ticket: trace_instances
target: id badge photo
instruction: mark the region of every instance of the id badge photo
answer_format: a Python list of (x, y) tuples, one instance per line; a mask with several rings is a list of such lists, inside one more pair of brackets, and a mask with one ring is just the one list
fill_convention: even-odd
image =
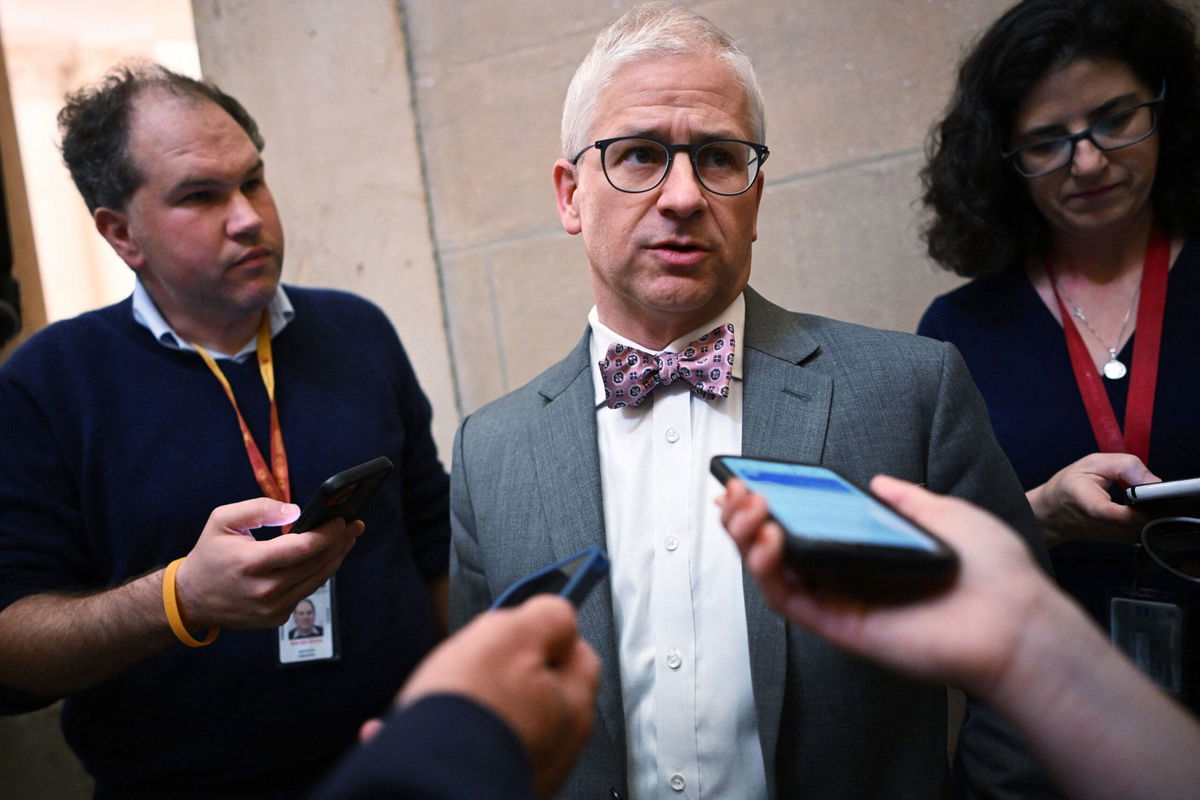
[(332, 577), (310, 595), (299, 602), (286, 623), (278, 628), (278, 664), (286, 666), (316, 661), (328, 661), (338, 658), (338, 628), (333, 588), (334, 577)]

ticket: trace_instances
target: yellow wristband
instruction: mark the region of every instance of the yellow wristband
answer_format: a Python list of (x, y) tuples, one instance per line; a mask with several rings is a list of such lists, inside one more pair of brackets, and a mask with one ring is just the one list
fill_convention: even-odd
[(183, 623), (177, 600), (175, 583), (177, 570), (185, 559), (180, 558), (171, 562), (166, 568), (164, 575), (162, 590), (164, 607), (169, 624), (173, 632), (182, 643), (190, 647), (201, 647), (213, 643), (220, 630), (217, 626), (210, 627), (206, 638), (201, 641), (192, 637)]

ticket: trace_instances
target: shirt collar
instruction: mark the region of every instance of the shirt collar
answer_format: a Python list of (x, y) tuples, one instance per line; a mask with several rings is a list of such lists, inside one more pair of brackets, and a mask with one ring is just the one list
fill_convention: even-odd
[[(175, 331), (164, 318), (141, 281), (136, 279), (132, 297), (132, 313), (135, 321), (150, 331), (158, 343), (169, 349), (194, 352), (195, 348)], [(272, 338), (278, 335), (292, 320), (295, 312), (281, 283), (267, 307), (268, 316)], [(214, 358), (220, 359), (224, 358), (241, 361), (257, 350), (257, 339), (253, 336), (236, 354), (213, 353)]]
[(732, 303), (716, 316), (660, 349), (647, 347), (617, 333), (600, 322), (597, 309), (594, 305), (588, 313), (588, 321), (591, 329), (590, 350), (595, 403), (598, 407), (605, 402), (604, 388), (599, 365), (611, 345), (619, 342), (653, 354), (669, 351), (677, 352), (700, 336), (726, 324), (734, 324), (734, 340), (738, 343), (731, 372), (734, 379), (741, 380), (743, 376), (741, 354), (745, 350), (745, 301), (743, 293), (739, 293)]

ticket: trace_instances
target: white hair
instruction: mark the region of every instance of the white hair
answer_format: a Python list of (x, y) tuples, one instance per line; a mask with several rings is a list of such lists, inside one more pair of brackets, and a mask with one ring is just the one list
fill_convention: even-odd
[(631, 9), (601, 32), (591, 50), (579, 66), (568, 88), (563, 107), (561, 133), (564, 158), (572, 158), (591, 143), (589, 138), (598, 99), (619, 69), (633, 62), (658, 57), (684, 55), (709, 55), (725, 63), (745, 90), (750, 108), (749, 129), (757, 142), (765, 140), (765, 114), (762, 93), (751, 61), (729, 36), (703, 17), (689, 10), (658, 2), (651, 2)]

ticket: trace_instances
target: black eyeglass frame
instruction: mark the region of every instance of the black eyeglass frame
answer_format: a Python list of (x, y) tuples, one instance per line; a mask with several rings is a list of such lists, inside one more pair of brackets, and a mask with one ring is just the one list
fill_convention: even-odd
[[(1079, 132), (1062, 136), (1050, 137), (1023, 145), (1001, 153), (1002, 158), (1011, 162), (1018, 173), (1024, 178), (1036, 178), (1050, 174), (1070, 165), (1074, 160), (1077, 143), (1085, 139), (1100, 151), (1109, 152), (1132, 146), (1141, 142), (1148, 138), (1157, 130), (1161, 105), (1165, 102), (1166, 83), (1164, 79), (1160, 93), (1156, 98), (1121, 109), (1098, 120)], [(1095, 129), (1114, 117), (1130, 113), (1142, 107), (1151, 107), (1152, 116), (1150, 128), (1145, 134), (1133, 140), (1114, 146), (1105, 146), (1096, 141), (1093, 134)], [(1068, 156), (1062, 164), (1054, 168), (1028, 174), (1021, 169), (1017, 156), (1026, 149), (1064, 140), (1069, 144)]]
[[(577, 166), (580, 159), (591, 149), (599, 149), (601, 154), (601, 163), (606, 179), (613, 188), (621, 192), (635, 194), (649, 192), (661, 185), (671, 171), (676, 152), (687, 152), (696, 181), (706, 190), (719, 196), (736, 196), (744, 193), (752, 187), (770, 153), (769, 147), (760, 143), (730, 138), (713, 139), (697, 144), (669, 144), (649, 136), (621, 136), (596, 141), (582, 149), (571, 159), (571, 163)], [(659, 145), (667, 151), (667, 161), (661, 176), (654, 184), (644, 189), (631, 190), (618, 187), (608, 173), (605, 155), (608, 147), (616, 143), (630, 140), (643, 140)], [(708, 146), (726, 142), (740, 144), (750, 147), (755, 153), (757, 162), (754, 179), (750, 180), (746, 187), (736, 192), (722, 192), (713, 189), (706, 184), (700, 174), (696, 158), (697, 151)]]

